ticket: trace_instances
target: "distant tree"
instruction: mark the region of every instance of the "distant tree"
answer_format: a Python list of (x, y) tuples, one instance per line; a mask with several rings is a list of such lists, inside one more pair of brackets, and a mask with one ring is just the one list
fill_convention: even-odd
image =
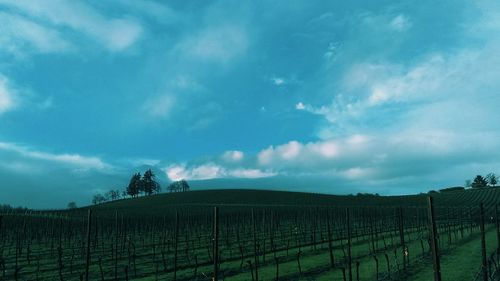
[(8, 204), (0, 204), (0, 212), (13, 213), (24, 213), (29, 210), (25, 207), (14, 207)]
[(68, 209), (76, 209), (77, 207), (76, 203), (74, 202), (69, 202), (67, 206)]
[(486, 178), (487, 181), (490, 186), (496, 186), (498, 182), (498, 178), (494, 173), (491, 173), (487, 174), (485, 178)]
[(142, 186), (143, 190), (146, 195), (151, 195), (154, 193), (158, 193), (160, 190), (160, 186), (158, 182), (156, 182), (154, 173), (149, 168), (144, 174), (142, 178)]
[(167, 189), (171, 192), (185, 192), (190, 190), (189, 184), (188, 184), (186, 180), (179, 180), (181, 181), (176, 181), (171, 183), (168, 187)]
[(487, 187), (488, 183), (488, 182), (483, 176), (479, 175), (477, 175), (474, 179), (471, 185), (473, 189), (474, 188), (482, 188)]
[(106, 198), (102, 195), (101, 194), (97, 194), (93, 196), (92, 203), (95, 205), (105, 202), (106, 202)]
[(468, 188), (470, 188), (472, 185), (472, 181), (470, 179), (466, 179), (468, 180), (465, 180), (465, 185), (464, 186)]
[(179, 183), (179, 187), (180, 191), (185, 192), (190, 190), (190, 186), (188, 184), (186, 180), (183, 179), (178, 182)]
[(167, 189), (170, 193), (178, 191), (177, 190), (177, 186), (176, 182), (173, 182), (169, 184), (167, 188)]
[(105, 195), (105, 198), (108, 200), (114, 201), (115, 200), (120, 199), (120, 194), (119, 190), (112, 190), (108, 191)]
[(125, 198), (130, 195), (127, 193), (127, 187), (126, 190), (122, 191), (121, 197), (124, 198)]
[(137, 197), (142, 190), (142, 181), (140, 173), (135, 173), (131, 178), (128, 186), (127, 187), (127, 194), (131, 196), (132, 197)]

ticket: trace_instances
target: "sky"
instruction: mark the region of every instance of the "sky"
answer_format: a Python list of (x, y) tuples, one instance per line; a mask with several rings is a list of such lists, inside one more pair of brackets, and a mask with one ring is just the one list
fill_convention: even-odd
[(258, 188), (338, 194), (365, 192), (387, 195), (416, 193), (462, 184), (477, 174), (500, 172), (500, 2), (491, 0), (415, 1), (224, 1), (152, 1), (0, 0), (0, 203), (38, 208), (61, 208), (73, 200), (80, 206), (90, 203), (92, 195), (112, 189), (124, 189), (132, 173), (152, 169), (164, 187), (171, 181), (186, 179), (194, 189), (213, 188)]

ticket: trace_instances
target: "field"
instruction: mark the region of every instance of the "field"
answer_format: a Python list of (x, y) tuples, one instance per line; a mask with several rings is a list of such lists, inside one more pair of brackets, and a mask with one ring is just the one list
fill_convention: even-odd
[(6, 280), (212, 280), (215, 269), (219, 280), (434, 280), (432, 242), (436, 241), (440, 260), (442, 280), (489, 280), (496, 277), (499, 257), (499, 228), (495, 205), (500, 201), (500, 188), (433, 194), (435, 236), (431, 235), (432, 226), (427, 195), (385, 197), (381, 196), (336, 196), (306, 193), (248, 190), (229, 190), (195, 191), (122, 200), (91, 207), (91, 215), (88, 208), (64, 211), (32, 211), (22, 214), (2, 214), (0, 224), (0, 279)]

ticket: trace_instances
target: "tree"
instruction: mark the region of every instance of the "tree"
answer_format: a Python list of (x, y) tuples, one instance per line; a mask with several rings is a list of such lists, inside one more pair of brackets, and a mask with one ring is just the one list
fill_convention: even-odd
[(185, 192), (190, 190), (190, 188), (186, 180), (182, 179), (184, 180), (179, 181), (178, 184), (179, 182), (179, 187), (180, 191)]
[(487, 186), (488, 184), (487, 180), (482, 176), (481, 175), (477, 175), (474, 179), (471, 186), (473, 187), (471, 188), (483, 188)]
[(76, 203), (74, 202), (69, 202), (67, 206), (68, 209), (76, 209), (77, 207)]
[(140, 173), (135, 173), (131, 178), (128, 186), (127, 187), (127, 194), (131, 196), (132, 197), (137, 197), (141, 191), (142, 189), (142, 181)]
[(498, 178), (494, 173), (490, 173), (485, 177), (487, 181), (490, 186), (496, 186), (498, 182)]
[(470, 188), (472, 185), (472, 181), (470, 179), (466, 179), (468, 180), (465, 180), (465, 187)]
[(176, 181), (171, 183), (168, 187), (167, 189), (171, 192), (185, 192), (190, 190), (190, 188), (187, 182), (188, 181), (182, 180), (178, 181)]
[(144, 174), (142, 178), (142, 187), (145, 194), (150, 195), (154, 193), (158, 193), (160, 190), (160, 186), (158, 182), (156, 182), (154, 173), (149, 168)]
[(93, 196), (92, 203), (95, 205), (105, 202), (106, 202), (106, 198), (102, 195), (101, 194), (97, 194)]
[(171, 182), (167, 188), (168, 189), (170, 193), (178, 191), (177, 190), (177, 185), (176, 183), (178, 182), (172, 182), (172, 184)]
[(105, 195), (105, 196), (107, 200), (111, 200), (113, 201), (119, 199), (120, 199), (120, 194), (119, 190), (112, 190), (108, 191)]

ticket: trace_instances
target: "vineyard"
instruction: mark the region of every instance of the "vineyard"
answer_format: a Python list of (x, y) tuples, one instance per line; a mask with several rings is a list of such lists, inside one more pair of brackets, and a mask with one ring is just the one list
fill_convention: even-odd
[(497, 203), (500, 203), (500, 189), (485, 189), (433, 194), (432, 199), (425, 195), (387, 197), (381, 196), (336, 196), (302, 193), (248, 190), (231, 190), (197, 191), (121, 200), (87, 208), (63, 211), (35, 211), (0, 214), (0, 280), (267, 280), (468, 280), (498, 280), (500, 232)]

